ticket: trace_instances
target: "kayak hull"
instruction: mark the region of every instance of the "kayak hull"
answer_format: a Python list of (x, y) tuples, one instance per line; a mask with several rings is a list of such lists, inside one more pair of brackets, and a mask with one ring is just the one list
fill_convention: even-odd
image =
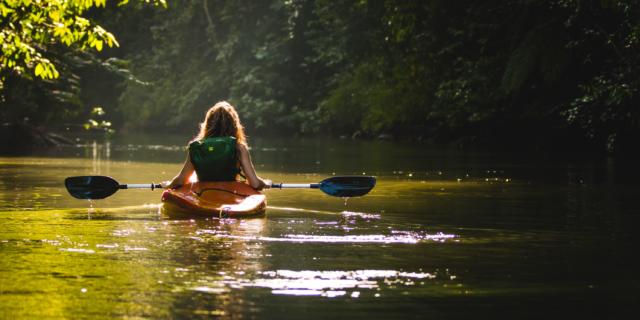
[(240, 218), (255, 217), (264, 215), (266, 208), (266, 196), (245, 183), (239, 182), (197, 182), (193, 183), (188, 183), (176, 189), (165, 190), (162, 195), (162, 213), (172, 218), (200, 217), (231, 218)]

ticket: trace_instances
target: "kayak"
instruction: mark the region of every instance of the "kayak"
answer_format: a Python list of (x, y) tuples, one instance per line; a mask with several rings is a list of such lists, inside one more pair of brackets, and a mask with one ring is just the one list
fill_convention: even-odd
[(162, 212), (166, 215), (172, 218), (197, 217), (240, 218), (262, 216), (266, 210), (266, 196), (245, 183), (241, 182), (196, 182), (194, 183), (188, 183), (176, 189), (169, 189), (164, 191), (162, 195)]

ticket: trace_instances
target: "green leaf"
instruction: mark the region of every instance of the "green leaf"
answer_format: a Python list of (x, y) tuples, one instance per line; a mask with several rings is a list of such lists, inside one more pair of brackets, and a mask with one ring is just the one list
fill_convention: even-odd
[(36, 76), (40, 76), (43, 73), (44, 69), (43, 65), (39, 63), (38, 63), (35, 69), (35, 74)]
[(106, 113), (102, 107), (98, 106), (97, 106), (93, 108), (91, 112), (92, 115), (102, 116)]

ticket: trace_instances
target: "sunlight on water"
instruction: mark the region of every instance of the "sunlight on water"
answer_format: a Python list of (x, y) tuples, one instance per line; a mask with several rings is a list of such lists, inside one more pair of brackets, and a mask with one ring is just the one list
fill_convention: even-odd
[(348, 271), (323, 271), (305, 270), (297, 271), (283, 269), (285, 270), (265, 271), (259, 272), (249, 278), (227, 276), (214, 284), (202, 285), (205, 281), (199, 281), (201, 285), (190, 288), (190, 290), (209, 293), (222, 293), (233, 289), (250, 288), (254, 287), (270, 289), (272, 294), (282, 295), (309, 296), (321, 296), (330, 298), (347, 295), (352, 298), (358, 298), (365, 292), (369, 292), (373, 296), (378, 296), (381, 288), (400, 288), (426, 285), (430, 281), (437, 280), (454, 286), (460, 283), (454, 281), (458, 278), (447, 270), (429, 273), (423, 272), (409, 272), (394, 270), (373, 270), (369, 269)]
[(365, 219), (380, 219), (381, 215), (379, 214), (361, 212), (347, 211), (328, 211), (316, 210), (300, 208), (287, 207), (269, 206), (268, 209), (280, 211), (291, 212), (313, 213), (316, 214), (339, 215), (346, 217), (359, 217)]
[(58, 250), (62, 251), (80, 253), (84, 253), (91, 254), (95, 253), (95, 251), (90, 249), (71, 248), (61, 248)]
[(448, 239), (454, 239), (456, 235), (439, 233), (434, 235), (426, 234), (421, 235), (415, 234), (410, 234), (390, 236), (382, 235), (357, 235), (337, 236), (315, 235), (287, 234), (282, 237), (247, 236), (221, 235), (217, 235), (218, 237), (236, 239), (256, 241), (277, 242), (312, 243), (379, 243), (392, 244), (390, 243), (403, 244), (413, 244), (426, 241), (444, 241)]
[(378, 214), (364, 213), (360, 212), (346, 211), (342, 211), (341, 214), (345, 217), (349, 217), (347, 218), (353, 217), (357, 217), (365, 219), (380, 219), (382, 215)]

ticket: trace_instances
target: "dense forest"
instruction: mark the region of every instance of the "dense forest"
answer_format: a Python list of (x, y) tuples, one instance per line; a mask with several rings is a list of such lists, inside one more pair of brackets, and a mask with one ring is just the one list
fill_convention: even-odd
[(388, 137), (430, 143), (448, 143), (532, 147), (572, 147), (613, 152), (629, 151), (640, 130), (638, 103), (640, 64), (640, 2), (633, 0), (500, 0), (488, 1), (294, 0), (228, 1), (219, 0), (131, 2), (127, 4), (92, 2), (91, 6), (73, 13), (100, 27), (93, 38), (77, 38), (75, 43), (66, 43), (50, 34), (46, 41), (32, 36), (34, 45), (55, 69), (37, 61), (11, 64), (13, 52), (5, 48), (16, 28), (33, 1), (0, 0), (2, 53), (0, 119), (5, 123), (26, 123), (53, 128), (90, 121), (88, 127), (112, 128), (119, 131), (150, 130), (194, 132), (206, 109), (218, 100), (227, 100), (236, 105), (250, 133), (271, 134), (328, 135), (358, 138)]

